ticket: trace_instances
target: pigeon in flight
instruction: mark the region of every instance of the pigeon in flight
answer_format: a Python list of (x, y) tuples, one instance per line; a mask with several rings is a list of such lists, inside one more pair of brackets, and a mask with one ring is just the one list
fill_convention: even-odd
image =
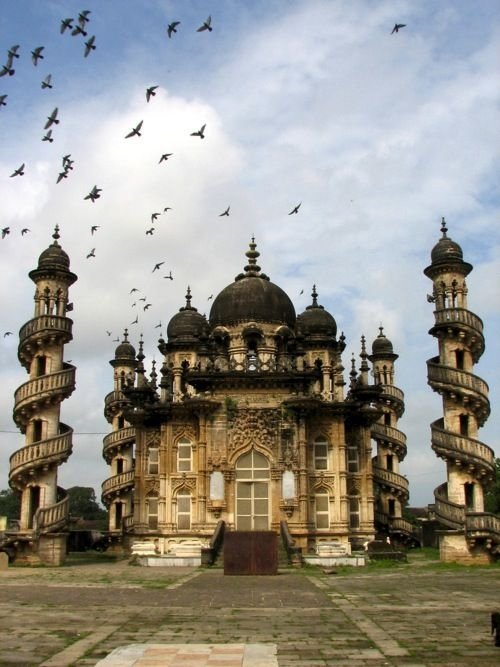
[(106, 330), (106, 334), (110, 337), (112, 334), (112, 332), (108, 330)]
[(78, 17), (78, 21), (80, 25), (84, 26), (89, 20), (88, 15), (92, 12), (89, 10), (83, 10), (79, 13)]
[[(62, 179), (67, 178), (68, 174), (68, 170), (64, 170), (58, 174), (58, 177), (56, 181), (56, 184), (58, 184)], [(50, 133), (50, 130), (49, 131)]]
[(181, 24), (180, 23), (179, 21), (174, 21), (168, 25), (167, 32), (169, 38), (171, 38), (173, 33), (177, 33), (176, 27)]
[(401, 28), (406, 27), (406, 24), (400, 24), (396, 23), (394, 26), (394, 27), (391, 32), (391, 36), (394, 32), (398, 33)]
[(63, 168), (67, 170), (72, 170), (73, 168), (74, 160), (71, 160), (71, 154), (68, 154), (62, 157), (62, 159)]
[(165, 208), (164, 206), (164, 210), (165, 214), (168, 210), (172, 210), (172, 208), (167, 206)]
[(129, 138), (135, 136), (142, 136), (140, 131), (142, 127), (143, 121), (142, 119), (125, 137), (125, 138)]
[(141, 301), (146, 302), (147, 298), (148, 297), (142, 297), (137, 300)]
[(162, 323), (160, 320), (159, 324), (155, 325), (155, 328), (160, 328), (162, 327)]
[(52, 82), (51, 84), (52, 77), (49, 73), (41, 83), (41, 88), (44, 89), (52, 89), (53, 87)]
[(0, 77), (2, 77), (6, 75), (7, 74), (10, 76), (14, 75), (15, 71), (8, 62), (6, 65), (3, 65), (1, 70), (0, 71)]
[(130, 294), (135, 293), (133, 292), (137, 292), (139, 291), (137, 287), (136, 289), (135, 287), (131, 289), (129, 293)]
[(170, 270), (169, 275), (163, 277), (166, 279), (173, 280), (172, 272)]
[(4, 338), (8, 336), (13, 335), (12, 332), (8, 331), (4, 333), (3, 336)]
[(206, 126), (206, 124), (204, 124), (199, 130), (190, 134), (190, 136), (197, 136), (201, 138), (202, 139), (204, 139), (204, 133)]
[(19, 48), (19, 45), (15, 45), (9, 48), (7, 53), (9, 62), (12, 64), (14, 58), (19, 58), (19, 54), (17, 52)]
[(155, 271), (160, 269), (161, 267), (165, 262), (163, 260), (162, 262), (156, 263), (154, 267), (152, 272), (156, 272)]
[(96, 199), (100, 198), (100, 192), (103, 190), (95, 185), (87, 196), (84, 197), (84, 201), (85, 200), (89, 199), (94, 203)]
[(46, 141), (50, 143), (51, 143), (55, 140), (52, 137), (52, 131), (50, 128), (42, 138), (42, 141)]
[(5, 101), (8, 96), (7, 94), (4, 94), (0, 95), (0, 106), (6, 106), (6, 102)]
[(100, 226), (96, 225), (92, 225), (91, 228), (91, 234), (93, 235), (97, 230)]
[(25, 164), (24, 162), (21, 166), (14, 170), (14, 172), (9, 176), (11, 177), (20, 176), (24, 175)]
[(131, 325), (139, 323), (138, 322), (138, 314), (133, 322), (131, 322)]
[(73, 29), (73, 25), (72, 24), (73, 18), (67, 18), (61, 20), (60, 29), (60, 33), (62, 34), (64, 33), (66, 29), (72, 30)]
[(146, 230), (145, 234), (148, 235), (153, 235), (153, 234), (155, 230), (155, 228), (153, 227), (149, 228), (151, 229)]
[(159, 162), (159, 164), (164, 161), (167, 161), (169, 157), (170, 157), (174, 154), (170, 153), (165, 153), (161, 155)]
[(149, 102), (152, 96), (153, 98), (156, 94), (156, 92), (155, 92), (159, 86), (157, 85), (154, 86), (148, 87), (146, 90), (146, 101)]
[(93, 248), (87, 255), (86, 257), (87, 259), (93, 257), (95, 258), (95, 248)]
[(31, 231), (30, 230), (29, 228), (23, 228), (21, 231), (21, 235), (23, 236), (27, 233)]
[(289, 213), (288, 215), (297, 214), (299, 209), (301, 205), (301, 203), (300, 203), (294, 207)]
[(40, 47), (36, 47), (31, 53), (32, 57), (32, 61), (35, 66), (37, 66), (39, 60), (44, 58), (43, 54), (42, 56), (42, 51), (43, 51), (45, 47), (41, 46)]
[(212, 300), (213, 298), (213, 294), (211, 294), (207, 299), (207, 301)]
[(230, 208), (230, 206), (228, 206), (225, 211), (218, 215), (220, 216), (218, 217), (229, 216)]
[(10, 235), (10, 227), (5, 227), (3, 228), (2, 229), (2, 239), (4, 239), (9, 233)]
[(44, 129), (48, 129), (53, 124), (59, 124), (59, 119), (57, 119), (58, 111), (58, 110), (57, 106), (47, 118), (47, 121), (44, 127)]
[(80, 34), (85, 37), (86, 37), (88, 33), (85, 31), (83, 26), (79, 24), (75, 26), (71, 33), (72, 36), (76, 36), (76, 35)]
[(203, 23), (197, 30), (197, 32), (201, 32), (206, 30), (211, 31), (214, 29), (211, 26), (211, 16), (207, 16), (209, 17)]
[(95, 35), (92, 35), (85, 43), (84, 57), (87, 57), (90, 53), (91, 51), (96, 49), (95, 42)]
[(144, 305), (143, 310), (144, 311), (148, 310), (152, 305), (151, 303), (148, 303)]
[(156, 212), (151, 214), (151, 222), (153, 222), (157, 220), (157, 219), (160, 215), (161, 214)]

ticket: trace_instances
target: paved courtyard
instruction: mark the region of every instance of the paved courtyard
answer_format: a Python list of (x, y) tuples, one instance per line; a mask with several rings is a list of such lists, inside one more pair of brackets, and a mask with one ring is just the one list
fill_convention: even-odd
[(360, 568), (329, 575), (318, 569), (282, 570), (276, 577), (224, 576), (221, 570), (134, 567), (121, 560), (73, 558), (63, 568), (10, 568), (0, 573), (0, 666), (62, 667), (92, 665), (124, 667), (218, 665), (249, 667), (298, 667), (324, 665), (357, 667), (390, 665), (408, 667), (451, 666), (497, 667), (500, 663), (500, 648), (495, 648), (490, 632), (490, 611), (500, 610), (500, 568), (449, 566), (419, 560), (391, 567)]

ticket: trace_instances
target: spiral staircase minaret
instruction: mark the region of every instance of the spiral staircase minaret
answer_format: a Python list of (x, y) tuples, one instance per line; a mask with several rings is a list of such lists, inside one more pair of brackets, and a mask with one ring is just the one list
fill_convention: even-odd
[(75, 387), (75, 367), (64, 360), (64, 347), (72, 338), (72, 321), (66, 314), (73, 307), (68, 301), (68, 289), (78, 278), (70, 269), (69, 257), (58, 243), (59, 230), (56, 225), (52, 244), (40, 254), (37, 268), (28, 274), (36, 286), (34, 317), (19, 330), (18, 359), (29, 374), (29, 380), (16, 389), (13, 419), (25, 437), (25, 445), (10, 457), (9, 485), (21, 493), (21, 512), (18, 531), (10, 537), (16, 548), (16, 557), (18, 561), (38, 562), (55, 565), (61, 564), (65, 557), (69, 504), (67, 493), (57, 483), (57, 468), (68, 459), (72, 450), (72, 429), (60, 421), (60, 406), (62, 401), (70, 396)]
[(114, 359), (109, 362), (114, 369), (114, 390), (105, 397), (105, 417), (112, 426), (112, 430), (103, 440), (103, 456), (110, 468), (110, 476), (102, 483), (102, 500), (109, 511), (109, 530), (111, 535), (119, 536), (125, 531), (132, 518), (133, 508), (135, 428), (126, 422), (124, 415), (124, 407), (129, 403), (122, 391), (123, 387), (130, 381), (134, 382), (134, 372), (136, 365), (136, 351), (128, 340), (128, 333), (125, 329), (123, 341), (116, 347)]
[(442, 236), (431, 252), (431, 264), (423, 271), (433, 282), (433, 292), (427, 299), (434, 304), (434, 325), (428, 332), (438, 340), (439, 355), (427, 361), (428, 382), (432, 389), (442, 396), (443, 416), (431, 424), (432, 450), (447, 463), (447, 481), (435, 490), (435, 517), (444, 528), (440, 541), (441, 560), (482, 561), (488, 562), (500, 553), (500, 518), (484, 511), (484, 497), (486, 489), (495, 477), (494, 451), (478, 439), (478, 431), (489, 416), (488, 384), (474, 373), (474, 366), (483, 354), (485, 347), (482, 320), (468, 309), (467, 302), (468, 291), (465, 279), (472, 270), (472, 265), (464, 261), (461, 247), (447, 235), (447, 227), (443, 217), (441, 229)]

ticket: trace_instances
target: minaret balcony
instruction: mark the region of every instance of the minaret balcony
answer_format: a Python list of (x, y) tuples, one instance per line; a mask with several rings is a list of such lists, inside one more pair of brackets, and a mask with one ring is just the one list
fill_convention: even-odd
[(70, 395), (73, 391), (75, 387), (75, 369), (72, 365), (62, 370), (41, 376), (23, 384), (16, 390), (14, 398), (15, 402), (14, 413), (14, 418), (18, 426), (24, 425), (29, 418), (29, 414), (33, 410), (37, 409), (40, 405), (60, 402)]
[(104, 411), (105, 416), (108, 421), (111, 422), (115, 414), (126, 407), (130, 407), (130, 400), (126, 397), (122, 391), (112, 391), (105, 396), (104, 402), (105, 406)]
[(130, 470), (111, 477), (105, 480), (102, 484), (101, 490), (103, 499), (115, 494), (131, 489), (134, 485), (135, 474), (135, 470)]
[(469, 372), (440, 364), (439, 356), (427, 361), (428, 377), (428, 382), (432, 387), (438, 393), (460, 398), (463, 402), (468, 404), (478, 420), (479, 425), (482, 425), (489, 415), (490, 411), (490, 406), (488, 398), (489, 387), (486, 382), (477, 376)]
[(69, 516), (69, 496), (66, 495), (64, 498), (55, 504), (47, 507), (42, 507), (37, 510), (34, 517), (34, 530), (40, 534), (56, 532), (64, 528), (67, 524)]
[(382, 390), (379, 400), (393, 406), (398, 416), (401, 417), (404, 412), (404, 392), (399, 388), (393, 385), (386, 384), (382, 384), (378, 386), (380, 386)]
[(377, 441), (387, 443), (390, 448), (394, 450), (398, 457), (399, 461), (401, 461), (405, 458), (407, 451), (406, 436), (402, 431), (390, 426), (376, 422), (371, 426), (371, 437)]
[(432, 447), (436, 454), (441, 458), (460, 467), (468, 468), (470, 472), (475, 471), (481, 476), (485, 476), (489, 479), (493, 479), (495, 474), (494, 451), (488, 446), (478, 440), (443, 429), (443, 419), (439, 419), (431, 425), (432, 443)]
[(29, 445), (27, 445), (16, 451), (10, 458), (10, 481), (15, 487), (17, 481), (26, 476), (34, 473), (37, 468), (44, 468), (54, 464), (58, 465), (66, 461), (70, 455), (72, 450), (72, 428), (64, 433), (42, 441)]
[(440, 332), (449, 330), (453, 336), (460, 335), (465, 343), (471, 350), (476, 362), (484, 351), (485, 344), (483, 333), (483, 322), (479, 317), (467, 309), (461, 308), (446, 308), (444, 309), (436, 310), (434, 314), (435, 318), (435, 325), (430, 331), (431, 335), (440, 335)]
[(409, 484), (407, 478), (399, 474), (381, 467), (374, 464), (373, 467), (374, 482), (384, 489), (392, 493), (401, 498), (406, 499), (409, 497)]
[(107, 463), (109, 463), (114, 455), (119, 451), (121, 451), (133, 445), (135, 441), (135, 427), (125, 427), (106, 435), (103, 440), (103, 456)]
[(436, 518), (440, 523), (449, 528), (457, 530), (463, 529), (465, 522), (465, 506), (449, 501), (447, 497), (447, 483), (442, 484), (434, 490), (435, 502), (434, 510)]
[(22, 326), (19, 333), (19, 347), (18, 354), (20, 362), (25, 366), (29, 365), (34, 354), (39, 350), (41, 345), (56, 340), (63, 344), (72, 340), (72, 329), (73, 321), (69, 318), (61, 316), (49, 315), (43, 315), (32, 319)]

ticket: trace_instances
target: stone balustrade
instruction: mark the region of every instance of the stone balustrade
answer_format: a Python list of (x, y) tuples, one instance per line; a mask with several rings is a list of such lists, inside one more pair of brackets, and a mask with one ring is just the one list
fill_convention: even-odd
[(30, 403), (37, 403), (48, 399), (55, 398), (62, 400), (74, 390), (75, 384), (75, 368), (71, 366), (68, 368), (38, 377), (23, 384), (16, 390), (14, 399), (15, 401), (15, 415), (16, 423), (20, 418), (20, 414), (29, 407)]
[(131, 486), (134, 484), (134, 478), (135, 474), (134, 470), (130, 470), (113, 476), (105, 480), (102, 484), (101, 490), (103, 496), (110, 494)]
[(391, 488), (394, 492), (407, 498), (409, 495), (409, 484), (407, 479), (403, 475), (383, 468), (374, 464), (373, 469), (374, 478), (377, 483)]
[(69, 497), (66, 495), (63, 499), (56, 503), (47, 507), (40, 507), (36, 512), (34, 518), (34, 530), (39, 533), (47, 533), (54, 532), (66, 525), (69, 514)]
[(11, 481), (14, 482), (19, 475), (35, 468), (45, 466), (51, 463), (61, 463), (67, 460), (72, 450), (72, 428), (64, 433), (23, 447), (12, 454), (10, 458), (10, 471)]
[(135, 428), (130, 426), (130, 427), (121, 428), (106, 435), (103, 439), (103, 455), (109, 464), (109, 459), (113, 454), (115, 449), (122, 448), (133, 444), (135, 440)]

